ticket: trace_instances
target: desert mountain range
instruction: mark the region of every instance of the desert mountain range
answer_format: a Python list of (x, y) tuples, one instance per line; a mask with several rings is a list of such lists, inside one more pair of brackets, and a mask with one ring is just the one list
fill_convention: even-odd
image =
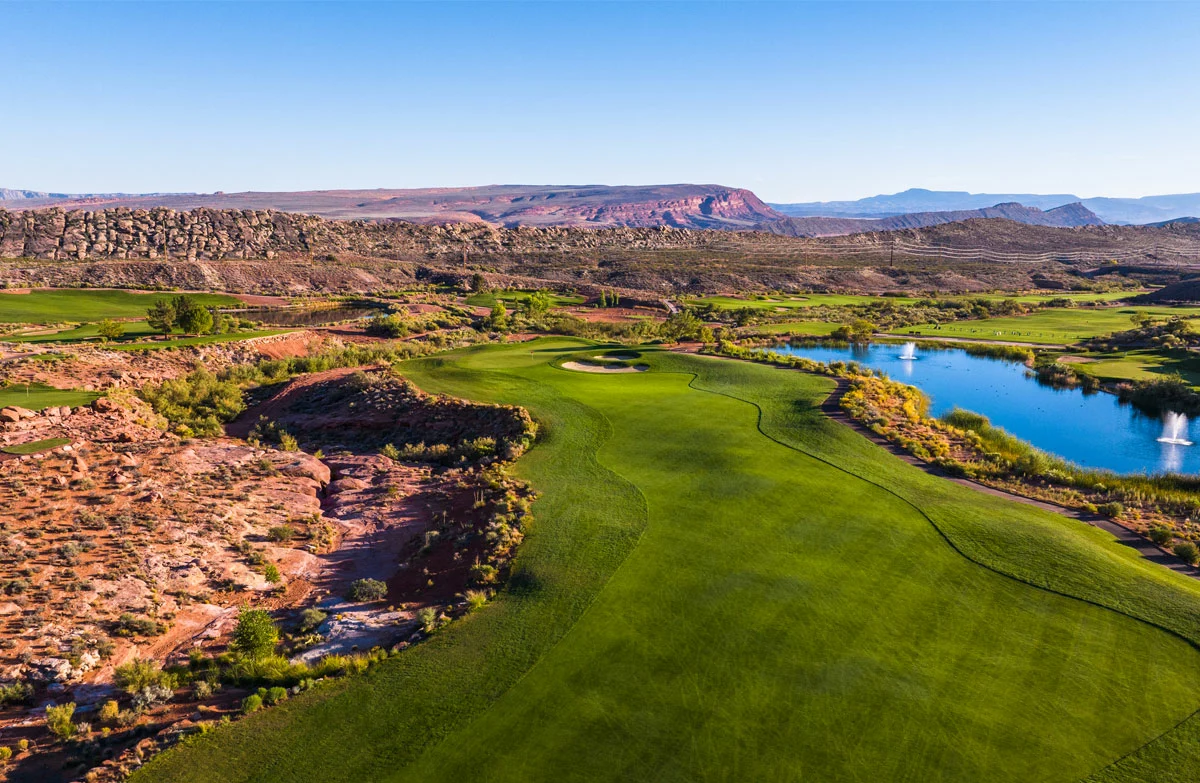
[(143, 209), (167, 208), (182, 211), (197, 209), (275, 210), (343, 220), (398, 221), (427, 224), (483, 223), (499, 227), (608, 227), (755, 230), (790, 236), (834, 236), (930, 226), (978, 218), (1001, 218), (1030, 225), (1072, 227), (1118, 223), (1160, 223), (1189, 214), (1200, 214), (1200, 194), (1132, 199), (1080, 199), (1071, 195), (988, 195), (914, 189), (890, 196), (878, 196), (851, 202), (822, 202), (769, 205), (749, 190), (710, 184), (678, 184), (643, 186), (555, 186), (499, 185), (458, 188), (335, 190), (284, 192), (109, 194), (69, 194), (0, 188), (0, 208), (15, 210), (56, 208), (90, 211), (114, 208)]

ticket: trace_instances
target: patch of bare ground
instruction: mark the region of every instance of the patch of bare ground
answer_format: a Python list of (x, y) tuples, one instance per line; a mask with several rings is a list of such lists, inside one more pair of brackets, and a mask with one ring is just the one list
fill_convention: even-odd
[(1096, 359), (1092, 357), (1088, 357), (1071, 355), (1059, 356), (1057, 361), (1066, 364), (1081, 364), (1094, 362)]
[(635, 322), (650, 319), (659, 319), (664, 315), (663, 311), (645, 307), (624, 308), (626, 307), (606, 308), (574, 307), (566, 310), (570, 315), (589, 322), (604, 323), (622, 323)]
[[(100, 700), (112, 697), (111, 677), (114, 667), (137, 657), (176, 661), (194, 647), (220, 647), (239, 606), (270, 601), (282, 588), (268, 579), (266, 564), (276, 564), (284, 592), (316, 572), (322, 531), (319, 494), (329, 479), (328, 469), (313, 457), (227, 439), (185, 442), (163, 431), (163, 424), (141, 400), (100, 398), (91, 406), (72, 409), (54, 408), (2, 425), (0, 446), (54, 437), (70, 439), (70, 444), (52, 452), (0, 461), (0, 491), (7, 498), (0, 513), (0, 678), (4, 683), (24, 682), (36, 688), (37, 702), (74, 700), (83, 716)], [(23, 707), (0, 712), (0, 745), (31, 719)], [(268, 531), (285, 525), (296, 531), (292, 542), (271, 542)], [(303, 601), (306, 590), (292, 596)]]
[(74, 346), (44, 349), (35, 360), (32, 353), (5, 363), (4, 377), (12, 383), (42, 383), (53, 387), (97, 391), (140, 388), (146, 384), (184, 376), (201, 366), (215, 372), (230, 365), (257, 361), (262, 359), (309, 355), (329, 346), (334, 337), (315, 330), (305, 330), (232, 342), (179, 348), (173, 350), (121, 351), (89, 346)]

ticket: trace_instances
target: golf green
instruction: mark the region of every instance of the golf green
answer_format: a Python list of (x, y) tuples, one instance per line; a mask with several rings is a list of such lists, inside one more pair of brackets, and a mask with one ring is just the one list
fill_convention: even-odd
[(135, 780), (230, 780), (558, 781), (562, 780), (1075, 781), (1097, 773), (1104, 781), (1185, 781), (1200, 774), (1192, 713), (1200, 704), (1200, 589), (1188, 580), (1144, 561), (1097, 529), (931, 478), (821, 415), (817, 406), (833, 387), (828, 379), (748, 363), (643, 351), (650, 372), (606, 375), (563, 370), (559, 360), (596, 352), (580, 341), (562, 339), (480, 348), (409, 362), (404, 371), (426, 390), (528, 406), (543, 428), (539, 443), (516, 467), (542, 494), (508, 588), (492, 604), (361, 676), (339, 681), (192, 741), (153, 760)]

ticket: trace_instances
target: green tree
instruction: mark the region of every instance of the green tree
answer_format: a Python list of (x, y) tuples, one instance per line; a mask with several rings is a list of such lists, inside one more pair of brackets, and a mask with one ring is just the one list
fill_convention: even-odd
[(174, 301), (166, 298), (159, 298), (147, 311), (147, 323), (154, 329), (164, 334), (170, 334), (176, 326), (177, 313)]
[(686, 309), (670, 315), (660, 328), (661, 333), (665, 339), (675, 342), (683, 340), (696, 338), (699, 334), (703, 324), (696, 315)]
[(213, 327), (213, 314), (206, 308), (197, 304), (189, 304), (186, 308), (179, 311), (177, 315), (178, 324), (184, 334), (197, 335), (210, 332)]
[(105, 342), (118, 339), (125, 334), (125, 324), (107, 318), (100, 321), (98, 325), (98, 332)]
[(508, 323), (508, 316), (504, 304), (497, 299), (487, 320), (488, 327), (496, 331), (500, 331), (506, 328)]
[(527, 319), (536, 319), (545, 316), (549, 311), (554, 301), (551, 292), (544, 290), (539, 290), (531, 293), (519, 304), (519, 310)]
[(482, 274), (477, 272), (472, 276), (470, 284), (471, 289), (475, 292), (484, 292), (488, 288), (486, 279)]
[(598, 306), (601, 308), (607, 308), (609, 304), (607, 293), (603, 288), (600, 293)]
[(245, 608), (240, 612), (231, 647), (240, 653), (254, 659), (262, 658), (273, 653), (279, 638), (278, 630), (269, 614), (263, 610)]

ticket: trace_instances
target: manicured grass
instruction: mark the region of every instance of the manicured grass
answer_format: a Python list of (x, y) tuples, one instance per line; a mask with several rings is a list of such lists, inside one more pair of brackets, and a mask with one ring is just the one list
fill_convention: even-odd
[[(58, 343), (101, 342), (98, 323), (89, 323), (77, 327), (46, 334), (38, 334), (20, 335), (5, 339), (11, 342), (30, 343)], [(125, 333), (118, 341), (127, 341), (159, 334), (144, 321), (130, 321), (121, 323), (125, 328)]]
[[(129, 318), (144, 317), (147, 310), (157, 298), (177, 296), (175, 292), (149, 293), (133, 293), (128, 291), (105, 289), (48, 289), (22, 294), (0, 292), (0, 323), (46, 323), (79, 322), (111, 318)], [(234, 297), (221, 294), (189, 294), (193, 299), (206, 306), (236, 306), (241, 302)]]
[(51, 438), (28, 443), (14, 445), (6, 447), (0, 449), (4, 453), (16, 455), (28, 455), (50, 450), (71, 443), (71, 439), (67, 438)]
[(15, 384), (7, 386), (0, 386), (0, 408), (8, 406), (17, 406), (32, 410), (40, 410), (52, 406), (69, 406), (74, 407), (89, 404), (102, 395), (97, 393), (58, 389), (44, 384)]
[(689, 300), (688, 304), (709, 304), (724, 309), (732, 309), (749, 308), (763, 310), (800, 309), (822, 305), (837, 306), (855, 305), (888, 301), (898, 304), (910, 304), (916, 302), (918, 298), (906, 297), (889, 297), (862, 295), (825, 294), (783, 294), (763, 297), (708, 296)]
[(290, 329), (263, 329), (223, 334), (182, 337), (162, 341), (129, 343), (118, 342), (107, 344), (107, 349), (128, 351), (133, 350), (157, 350), (189, 346), (205, 345), (228, 342), (232, 342), (279, 334), (296, 330)]
[(842, 323), (815, 321), (788, 321), (790, 322), (760, 325), (749, 327), (743, 330), (748, 333), (775, 334), (787, 334), (821, 336), (829, 335), (843, 324)]
[(1193, 352), (1181, 351), (1165, 352), (1145, 349), (1120, 352), (1089, 354), (1081, 354), (1096, 360), (1071, 366), (1075, 369), (1096, 376), (1104, 380), (1148, 380), (1176, 373), (1193, 386), (1200, 386), (1200, 356)]
[(1200, 307), (1118, 307), (1114, 308), (1069, 308), (1041, 310), (1030, 315), (954, 322), (938, 325), (932, 324), (900, 328), (894, 334), (959, 338), (990, 339), (1036, 344), (1072, 344), (1078, 341), (1134, 328), (1129, 317), (1135, 312), (1144, 312), (1152, 316), (1161, 318), (1176, 316), (1200, 320)]
[[(650, 373), (606, 376), (562, 371), (552, 364), (566, 354), (595, 355), (596, 348), (577, 341), (543, 340), (530, 344), (482, 347), (409, 362), (405, 372), (425, 390), (527, 406), (542, 425), (542, 438), (516, 469), (542, 493), (510, 584), (491, 605), (359, 677), (335, 683), (195, 740), (150, 762), (134, 780), (559, 781), (563, 780), (1078, 781), (1173, 728), (1200, 704), (1200, 657), (1189, 640), (1200, 639), (1200, 585), (1144, 561), (1097, 529), (928, 476), (822, 416), (816, 407), (833, 386), (828, 379), (752, 364), (643, 350)], [(1200, 750), (1164, 740), (1136, 754), (1155, 775), (1111, 780), (1192, 780), (1200, 770)]]
[[(514, 291), (485, 291), (472, 294), (465, 299), (466, 303), (473, 306), (493, 307), (497, 300), (504, 302), (506, 306), (512, 307), (528, 298), (533, 291), (529, 290), (516, 290)], [(551, 293), (552, 307), (563, 307), (582, 304), (587, 300), (582, 296), (575, 295), (571, 296)]]

